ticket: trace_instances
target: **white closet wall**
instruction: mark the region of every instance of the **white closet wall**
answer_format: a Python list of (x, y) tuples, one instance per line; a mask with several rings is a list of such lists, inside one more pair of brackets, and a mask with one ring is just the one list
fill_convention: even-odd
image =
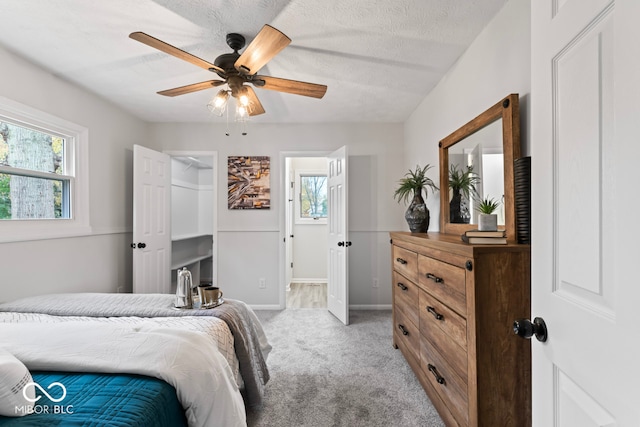
[(172, 162), (171, 220), (172, 232), (172, 283), (175, 287), (177, 280), (177, 270), (185, 267), (192, 272), (193, 285), (196, 286), (202, 282), (212, 282), (212, 260), (213, 198), (212, 194), (213, 168), (195, 158), (183, 157), (173, 157)]

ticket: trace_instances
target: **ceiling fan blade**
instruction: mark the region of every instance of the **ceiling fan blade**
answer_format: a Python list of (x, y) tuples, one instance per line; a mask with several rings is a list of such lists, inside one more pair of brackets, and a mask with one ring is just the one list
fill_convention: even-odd
[(291, 39), (278, 30), (268, 25), (264, 25), (261, 30), (236, 61), (233, 66), (241, 73), (244, 74), (252, 75), (259, 71), (263, 66), (290, 43)]
[(249, 86), (244, 86), (245, 93), (249, 99), (250, 105), (250, 110), (249, 115), (252, 116), (260, 115), (266, 113), (254, 90)]
[(161, 91), (157, 92), (158, 94), (166, 96), (172, 97), (189, 93), (207, 89), (214, 87), (219, 86), (226, 83), (225, 81), (217, 80), (211, 80), (202, 82), (179, 87)]
[(134, 32), (129, 35), (130, 38), (178, 58), (186, 61), (200, 67), (211, 71), (216, 70), (224, 73), (224, 70), (217, 66), (211, 63), (173, 46), (142, 32)]
[[(252, 83), (257, 86), (265, 89), (312, 97), (320, 99), (325, 95), (327, 89), (326, 85), (317, 84), (285, 79), (260, 75), (258, 76), (253, 76)], [(262, 80), (265, 84), (260, 84)]]

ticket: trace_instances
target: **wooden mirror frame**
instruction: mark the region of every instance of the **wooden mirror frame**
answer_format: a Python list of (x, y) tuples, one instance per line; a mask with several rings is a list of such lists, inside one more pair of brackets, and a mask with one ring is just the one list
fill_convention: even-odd
[(520, 157), (519, 94), (510, 94), (439, 142), (440, 180), (440, 229), (442, 233), (461, 235), (468, 230), (477, 228), (477, 224), (464, 224), (450, 223), (450, 210), (449, 206), (450, 194), (448, 182), (449, 174), (449, 148), (462, 140), (501, 118), (502, 122), (503, 143), (504, 187), (505, 228), (507, 240), (511, 242), (516, 242), (514, 190), (514, 160)]

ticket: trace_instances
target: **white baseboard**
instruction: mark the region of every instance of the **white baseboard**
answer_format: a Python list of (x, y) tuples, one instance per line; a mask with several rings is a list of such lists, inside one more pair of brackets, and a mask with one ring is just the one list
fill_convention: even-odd
[(349, 309), (352, 310), (391, 310), (393, 305), (389, 304), (364, 304), (362, 305), (349, 305)]
[(328, 283), (328, 279), (326, 278), (319, 279), (317, 278), (293, 278), (290, 283)]

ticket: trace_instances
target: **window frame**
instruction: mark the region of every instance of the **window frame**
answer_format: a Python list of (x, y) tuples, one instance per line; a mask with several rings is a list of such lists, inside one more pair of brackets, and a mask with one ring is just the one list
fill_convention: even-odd
[(294, 194), (294, 218), (295, 224), (319, 225), (323, 225), (327, 224), (328, 212), (327, 217), (321, 218), (305, 218), (301, 217), (301, 177), (310, 176), (321, 176), (328, 177), (328, 173), (327, 170), (319, 169), (295, 169)]
[[(53, 115), (0, 96), (0, 117), (5, 121), (21, 126), (59, 136), (65, 139), (64, 159), (65, 169), (63, 175), (56, 174), (56, 178), (69, 183), (69, 218), (41, 219), (13, 219), (0, 221), (0, 243), (70, 237), (91, 234), (89, 215), (88, 149), (88, 129), (79, 125)], [(22, 169), (5, 166), (0, 166), (0, 173), (4, 172), (42, 178), (50, 179), (54, 174), (35, 171), (25, 174)]]

